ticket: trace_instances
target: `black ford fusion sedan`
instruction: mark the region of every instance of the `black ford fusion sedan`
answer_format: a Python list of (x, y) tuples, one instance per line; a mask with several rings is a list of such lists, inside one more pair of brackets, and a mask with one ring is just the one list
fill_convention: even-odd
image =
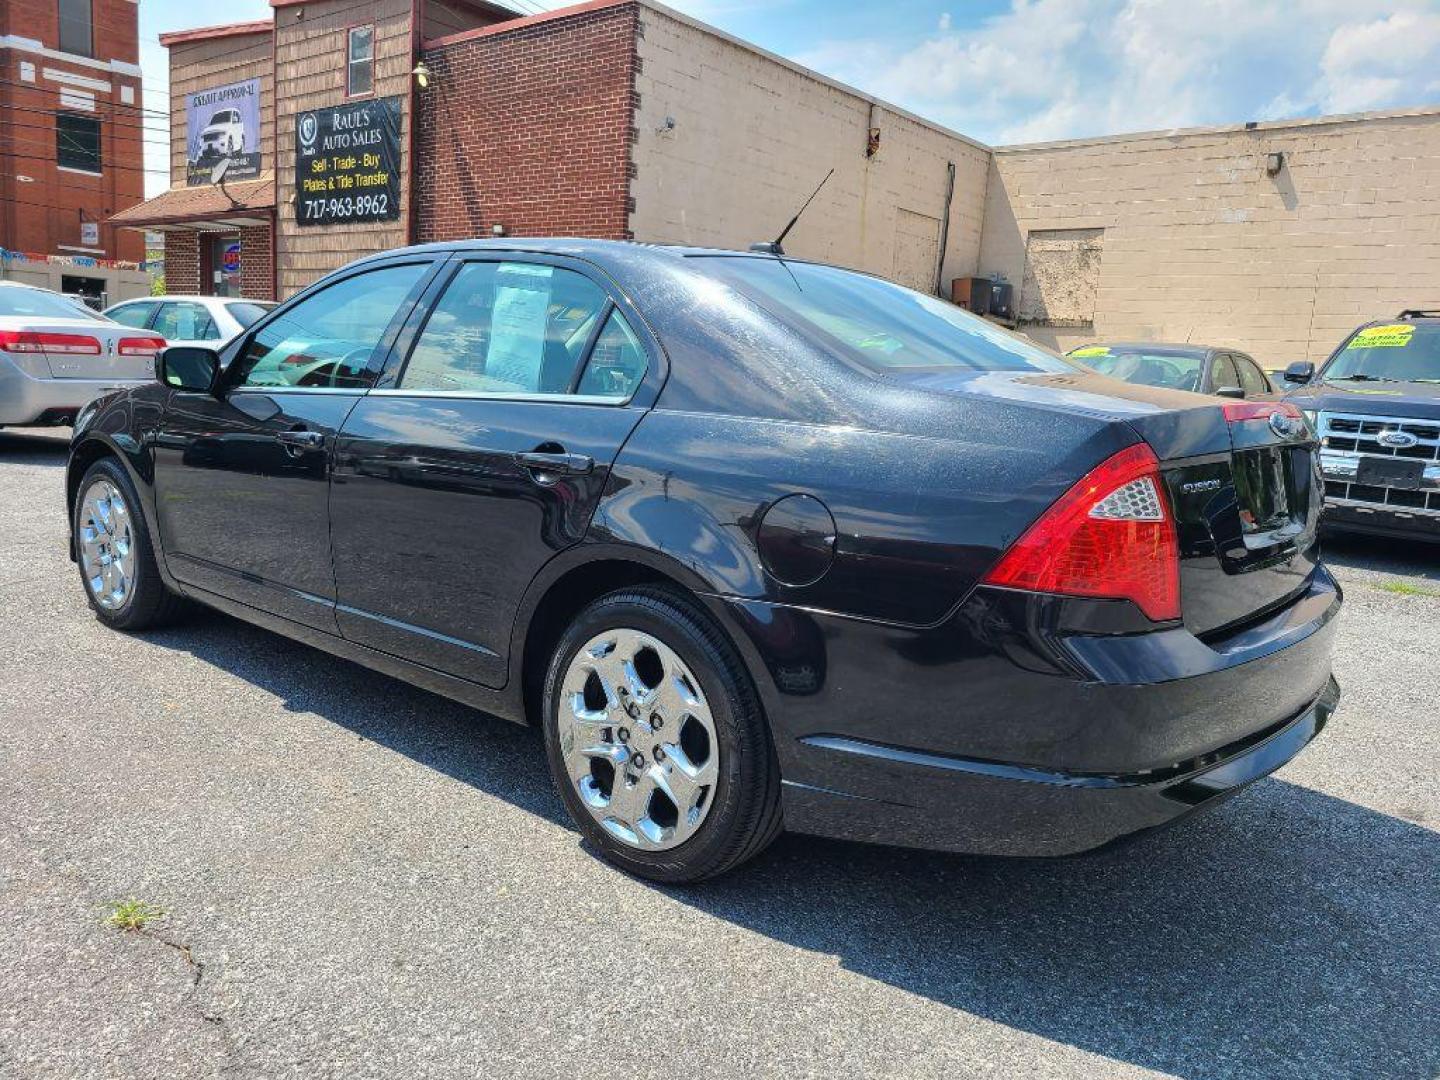
[(1329, 658), (1340, 594), (1313, 542), (1321, 499), (1314, 442), (1295, 408), (1132, 385), (1089, 372), (942, 301), (860, 274), (782, 257), (601, 242), (504, 240), (411, 248), (353, 263), (279, 307), (218, 353), (176, 346), (159, 354), (155, 383), (102, 398), (78, 417), (67, 472), (73, 555), (95, 614), (117, 630), (145, 629), (195, 600), (509, 719), (541, 725), (558, 791), (585, 837), (627, 871), (672, 883), (718, 874), (759, 851), (781, 830), (989, 854), (1056, 855), (1083, 851), (1178, 818), (1280, 767), (1320, 731), (1339, 700)]

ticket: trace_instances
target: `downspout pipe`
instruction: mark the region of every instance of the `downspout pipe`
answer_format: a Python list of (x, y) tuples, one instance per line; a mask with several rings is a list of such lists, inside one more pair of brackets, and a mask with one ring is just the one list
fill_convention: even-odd
[(939, 244), (939, 254), (936, 272), (935, 291), (938, 296), (945, 297), (944, 280), (944, 269), (947, 251), (951, 211), (956, 180), (956, 164), (951, 160), (947, 165), (948, 176)]

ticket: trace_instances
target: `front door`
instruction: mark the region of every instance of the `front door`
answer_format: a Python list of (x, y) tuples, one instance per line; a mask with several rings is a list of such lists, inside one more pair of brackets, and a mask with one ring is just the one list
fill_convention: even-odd
[(490, 686), (503, 686), (514, 616), (527, 587), (549, 557), (582, 538), (618, 450), (653, 399), (654, 347), (639, 337), (599, 280), (583, 270), (516, 255), (505, 261), (477, 259), (453, 265), (451, 279), (431, 309), (393, 386), (372, 390), (347, 418), (337, 446), (331, 513), (340, 630), (351, 640)]
[(331, 567), (328, 510), (330, 466), (336, 435), (356, 403), (373, 383), (398, 330), (434, 265), (431, 260), (398, 263), (352, 275), (282, 308), (233, 347), (234, 355), (217, 394), (174, 391), (154, 443), (156, 510), (168, 570), (181, 582), (334, 633), (334, 579)]

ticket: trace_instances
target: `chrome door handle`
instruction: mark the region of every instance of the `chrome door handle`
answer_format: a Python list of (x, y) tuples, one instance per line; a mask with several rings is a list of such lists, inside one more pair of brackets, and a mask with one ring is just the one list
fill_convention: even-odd
[(561, 452), (532, 451), (515, 453), (515, 460), (523, 467), (536, 473), (554, 475), (585, 475), (593, 471), (594, 461), (591, 456)]
[(301, 430), (289, 430), (276, 433), (276, 438), (288, 448), (303, 450), (322, 449), (325, 444), (325, 435), (321, 432)]

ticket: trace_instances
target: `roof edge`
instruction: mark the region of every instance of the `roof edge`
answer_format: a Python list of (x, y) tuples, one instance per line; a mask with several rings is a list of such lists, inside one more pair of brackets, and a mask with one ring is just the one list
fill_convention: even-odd
[(261, 20), (249, 22), (204, 27), (161, 33), (158, 38), (159, 43), (165, 47), (197, 41), (273, 32), (274, 26), (273, 20)]
[[(486, 26), (457, 32), (422, 41), (422, 49), (439, 48), (522, 29), (569, 17), (635, 3), (639, 0), (588, 0), (584, 2), (527, 16), (521, 16)], [(304, 2), (302, 0), (271, 0), (271, 4)]]
[(1153, 139), (1171, 139), (1208, 135), (1280, 130), (1384, 120), (1440, 116), (1440, 105), (1425, 105), (1406, 108), (1267, 121), (1149, 130), (1067, 139), (1014, 144), (992, 147), (994, 154), (1003, 154), (1041, 150), (1076, 148), (1120, 142)]

